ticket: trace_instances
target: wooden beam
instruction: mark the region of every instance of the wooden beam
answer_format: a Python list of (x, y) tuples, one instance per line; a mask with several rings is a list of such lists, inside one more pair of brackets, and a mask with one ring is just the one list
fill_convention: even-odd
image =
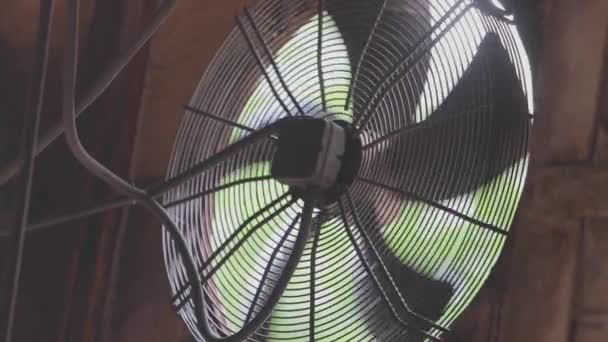
[(547, 342), (567, 342), (570, 330), (571, 300), (575, 284), (574, 280), (576, 275), (580, 242), (580, 234), (577, 221), (562, 223), (559, 228), (555, 227), (551, 233), (534, 231), (533, 229), (520, 229), (516, 236), (517, 240), (513, 250), (514, 258), (511, 265), (511, 275), (507, 298), (504, 309), (504, 319), (502, 325), (501, 342), (524, 341)]
[(572, 342), (602, 342), (608, 340), (608, 228), (608, 220), (590, 220), (586, 225), (584, 232), (579, 291), (575, 304), (574, 327), (574, 338)]
[(194, 341), (185, 325), (175, 311), (171, 301), (171, 292), (163, 260), (161, 229), (157, 220), (152, 217), (141, 208), (132, 209), (129, 219), (129, 226), (136, 229), (128, 229), (125, 233), (125, 247), (120, 259), (120, 271), (117, 284), (114, 305), (114, 316), (105, 333), (105, 338), (99, 342), (137, 342)]
[[(586, 222), (583, 241), (583, 250), (580, 277), (580, 284), (576, 302), (576, 313), (574, 319), (574, 333), (573, 342), (602, 342), (608, 340), (608, 219), (591, 219)], [(608, 165), (608, 95), (608, 56), (608, 52), (603, 60), (605, 60), (603, 76), (603, 95), (599, 110), (599, 119), (593, 159), (595, 165)], [(595, 189), (595, 192), (603, 192), (606, 196), (608, 192), (604, 189)]]
[(172, 14), (151, 43), (150, 60), (146, 78), (143, 108), (146, 121), (141, 130), (140, 158), (137, 162), (136, 178), (152, 178), (165, 175), (174, 141), (180, 121), (184, 113), (182, 106), (189, 101), (208, 64), (234, 26), (234, 16), (241, 13), (246, 0), (228, 0), (224, 1), (204, 0), (180, 0)]
[(572, 342), (605, 342), (608, 337), (608, 313), (594, 314), (591, 313), (577, 319)]
[[(594, 144), (604, 61), (608, 31), (608, 2), (601, 0), (578, 1), (574, 0), (546, 0), (544, 18), (544, 47), (541, 62), (539, 108), (532, 139), (532, 161), (529, 181), (514, 229), (514, 246), (509, 279), (500, 341), (570, 342), (573, 324), (575, 291), (578, 287), (579, 261), (583, 244), (583, 219), (566, 219), (581, 214), (602, 212), (597, 208), (580, 206), (571, 199), (580, 195), (587, 205), (592, 195), (584, 193), (577, 186), (598, 186), (604, 173), (598, 168), (550, 168), (556, 165), (578, 165), (590, 162)], [(560, 220), (537, 220), (545, 215), (558, 215)], [(565, 200), (557, 198), (562, 194), (569, 194)], [(559, 213), (565, 208), (569, 210), (565, 213)], [(584, 179), (593, 173), (592, 179)]]
[(535, 163), (542, 165), (559, 163), (564, 164), (587, 161), (590, 157), (594, 137), (602, 76), (602, 69), (608, 26), (608, 2), (603, 0), (590, 0), (582, 2), (577, 0), (546, 0), (546, 7), (544, 31), (544, 54), (541, 71), (538, 118), (535, 123), (532, 141), (532, 151)]
[(567, 166), (547, 167), (536, 170), (529, 182), (522, 213), (532, 220), (537, 221), (549, 220), (554, 222), (566, 219), (589, 217), (596, 218), (608, 218), (608, 166), (576, 165), (574, 166)]
[[(606, 49), (604, 58), (603, 81), (603, 85), (601, 93), (601, 98), (598, 113), (597, 134), (594, 149), (594, 162), (598, 165), (608, 165), (608, 48)], [(606, 44), (608, 47), (608, 36)]]
[[(596, 159), (600, 164), (604, 165), (608, 164), (608, 118), (604, 124), (601, 120), (599, 123), (599, 126), (596, 143)], [(608, 94), (606, 95), (607, 100), (608, 102)]]
[[(99, 227), (99, 230), (87, 229), (88, 248), (82, 251), (82, 260), (76, 275), (78, 282), (75, 288), (76, 294), (69, 319), (72, 323), (67, 329), (74, 340), (85, 341), (99, 341), (108, 334), (105, 330), (112, 320), (113, 296), (116, 261), (121, 255), (121, 247), (124, 236), (123, 216), (127, 214), (128, 209), (111, 211), (84, 221), (82, 226)], [(102, 96), (90, 109), (87, 120), (95, 127), (88, 132), (94, 141), (91, 151), (115, 172), (126, 179), (131, 179), (131, 172), (136, 140), (138, 136), (140, 108), (148, 58), (148, 48), (144, 47), (131, 61)], [(89, 54), (82, 56), (92, 63), (98, 65), (98, 70), (91, 69), (88, 76), (92, 79), (96, 79), (112, 58), (116, 57), (119, 53), (131, 47), (132, 42), (138, 38), (144, 26), (150, 19), (158, 2), (154, 0), (97, 0), (95, 15), (88, 43)], [(105, 185), (94, 187), (90, 194), (90, 198), (100, 198), (114, 196)]]
[[(135, 167), (135, 178), (140, 180), (164, 177), (177, 130), (183, 112), (182, 105), (188, 102), (207, 65), (234, 25), (234, 16), (242, 10), (245, 0), (218, 1), (214, 0), (180, 0), (171, 15), (150, 44), (150, 58), (147, 65), (146, 78), (143, 90), (141, 114), (143, 118), (135, 154), (139, 155)], [(133, 210), (129, 218), (128, 227), (136, 229), (127, 229), (122, 253), (119, 260), (119, 268), (112, 294), (113, 299), (102, 342), (141, 341), (193, 341), (191, 336), (182, 320), (177, 316), (170, 302), (171, 293), (162, 258), (161, 234), (159, 223), (140, 210)]]
[[(107, 291), (108, 260), (116, 240), (117, 215), (109, 214), (60, 226), (45, 232), (28, 236), (17, 316), (15, 341), (96, 341), (99, 332), (101, 307)], [(79, 121), (79, 128), (86, 147), (106, 165), (123, 176), (127, 174), (132, 147), (145, 67), (145, 54), (132, 63), (100, 99), (94, 103), (86, 116)], [(91, 203), (96, 198), (109, 197), (108, 187), (102, 184), (77, 164), (60, 140), (39, 156), (35, 179), (32, 216), (45, 217), (77, 207), (82, 203)], [(141, 10), (128, 13), (121, 8), (153, 0), (124, 1), (118, 0), (81, 0), (81, 52), (79, 70), (79, 90), (98, 75), (119, 47), (124, 28), (141, 24), (137, 19), (147, 13)], [(31, 34), (35, 30), (40, 0), (9, 0), (0, 13), (0, 37), (18, 57), (8, 78), (0, 79), (0, 90), (4, 82), (12, 87), (27, 76), (33, 46)], [(56, 121), (60, 111), (60, 86), (65, 20), (65, 1), (58, 1), (56, 5), (47, 91), (44, 108), (44, 126)], [(12, 92), (13, 102), (24, 102), (22, 93)]]

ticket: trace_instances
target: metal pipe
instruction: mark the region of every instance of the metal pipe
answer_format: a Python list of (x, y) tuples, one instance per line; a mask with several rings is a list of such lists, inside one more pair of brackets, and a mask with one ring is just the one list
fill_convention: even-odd
[(115, 174), (89, 155), (82, 145), (76, 127), (75, 88), (76, 80), (78, 45), (78, 36), (79, 0), (69, 0), (66, 7), (67, 17), (66, 40), (66, 51), (64, 59), (62, 102), (63, 111), (62, 117), (65, 133), (66, 141), (73, 155), (85, 168), (119, 192), (139, 202), (162, 222), (173, 239), (181, 255), (186, 271), (192, 282), (195, 314), (198, 322), (205, 322), (207, 314), (204, 307), (202, 288), (195, 264), (186, 241), (181, 233), (164, 209), (152, 198), (146, 194), (146, 192), (131, 185)]
[[(175, 6), (178, 0), (165, 0), (151, 21), (142, 32), (138, 39), (126, 50), (119, 55), (107, 68), (95, 82), (85, 92), (83, 97), (76, 106), (76, 117), (79, 117), (110, 85), (131, 60), (152, 37), (167, 18)], [(60, 121), (51, 126), (49, 130), (43, 133), (36, 145), (34, 154), (35, 156), (42, 152), (53, 142), (62, 135), (64, 131), (64, 127)], [(0, 186), (5, 184), (23, 168), (25, 159), (20, 157), (0, 168)]]
[(40, 8), (38, 34), (35, 62), (28, 97), (28, 104), (24, 119), (24, 126), (21, 152), (24, 170), (23, 198), (18, 212), (17, 225), (12, 234), (12, 249), (9, 254), (8, 273), (9, 284), (6, 293), (8, 297), (6, 304), (6, 323), (4, 327), (3, 341), (8, 342), (12, 341), (14, 332), (14, 326), (19, 293), (19, 287), (25, 242), (25, 236), (30, 208), (32, 184), (39, 130), (47, 72), (49, 50), (54, 4), (54, 0), (40, 0)]

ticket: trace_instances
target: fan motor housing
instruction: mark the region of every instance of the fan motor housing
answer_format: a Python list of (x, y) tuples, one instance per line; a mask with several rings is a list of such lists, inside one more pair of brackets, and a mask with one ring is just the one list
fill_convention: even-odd
[(280, 128), (277, 150), (272, 163), (271, 174), (276, 180), (291, 187), (306, 189), (328, 189), (336, 184), (342, 165), (342, 161), (346, 147), (346, 133), (343, 127), (333, 122), (317, 118), (305, 120), (286, 121)]

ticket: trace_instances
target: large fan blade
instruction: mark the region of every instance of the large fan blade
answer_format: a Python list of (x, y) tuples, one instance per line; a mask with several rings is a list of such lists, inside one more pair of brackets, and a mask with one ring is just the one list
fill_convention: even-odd
[[(328, 0), (327, 9), (334, 19), (344, 39), (352, 68), (351, 83), (347, 103), (357, 115), (361, 115), (373, 92), (383, 81), (383, 76), (391, 73), (391, 69), (401, 59), (409, 55), (416, 41), (428, 34), (431, 28), (431, 20), (428, 5), (421, 2), (399, 2), (383, 0), (370, 1), (366, 0)], [(409, 122), (412, 118), (423, 89), (422, 85), (427, 81), (430, 55), (427, 55), (419, 61), (414, 71), (408, 76), (407, 83), (421, 85), (417, 87), (407, 87), (406, 92), (390, 98), (395, 109), (382, 114), (389, 116), (394, 120), (407, 118)]]
[(384, 0), (377, 1), (361, 0), (331, 0), (326, 2), (327, 11), (334, 19), (345, 41), (351, 65), (356, 65), (364, 49), (368, 35), (366, 34), (372, 31), (377, 17), (381, 14), (383, 3)]
[[(387, 139), (376, 146), (370, 146), (368, 152), (374, 153), (375, 147), (382, 151), (373, 158), (375, 165), (386, 165), (388, 172), (381, 178), (390, 185), (419, 195), (426, 199), (435, 200), (450, 198), (473, 190), (493, 179), (512, 164), (524, 157), (529, 121), (526, 98), (506, 51), (495, 34), (487, 34), (480, 46), (478, 52), (464, 76), (441, 106), (423, 123), (406, 127), (377, 140)], [(373, 175), (374, 170), (369, 171), (377, 180), (379, 175)], [(381, 149), (381, 144), (387, 144), (385, 149)]]
[[(207, 292), (209, 296), (213, 322), (220, 322), (224, 334), (247, 337), (252, 328), (256, 330), (262, 325), (278, 301), (301, 258), (309, 231), (312, 214), (312, 206), (305, 204), (302, 214), (292, 218), (285, 217), (284, 210), (289, 208), (296, 200), (291, 200), (277, 207), (285, 198), (270, 206), (265, 215), (269, 215), (248, 231), (244, 233), (233, 249), (228, 252), (233, 254), (219, 261), (209, 272), (208, 276), (211, 289)], [(292, 232), (301, 216), (301, 222), (295, 243), (286, 243), (288, 238), (294, 238)], [(283, 221), (292, 222), (280, 233), (278, 228)], [(263, 209), (244, 222), (254, 222)], [(252, 255), (257, 255), (259, 260), (253, 259)], [(275, 218), (281, 221), (274, 222)]]
[[(377, 241), (376, 248), (380, 251), (384, 251), (383, 258), (404, 298), (413, 311), (431, 320), (436, 320), (440, 315), (444, 307), (447, 303), (451, 295), (452, 291), (449, 284), (428, 278), (404, 264), (392, 253), (387, 252), (391, 250), (387, 245), (381, 230), (382, 224), (378, 215), (375, 212), (373, 216), (369, 216), (365, 225), (373, 241)], [(359, 201), (361, 207), (374, 205), (367, 200), (363, 199)], [(393, 298), (392, 302), (398, 302), (397, 298)]]
[[(361, 179), (370, 179), (416, 195), (440, 205), (440, 200), (467, 193), (487, 183), (524, 156), (529, 121), (526, 100), (507, 53), (496, 36), (492, 34), (484, 39), (467, 72), (436, 112), (420, 124), (410, 126), (368, 146), (367, 153), (371, 155), (369, 167), (365, 167)], [(467, 279), (462, 267), (450, 250), (463, 249), (463, 253), (472, 253), (472, 247), (463, 242), (466, 231), (455, 234), (452, 225), (466, 227), (450, 221), (432, 221), (403, 219), (401, 214), (406, 203), (400, 194), (385, 187), (382, 192), (388, 197), (380, 198), (368, 191), (360, 191), (359, 208), (375, 208), (367, 211), (365, 226), (376, 236), (378, 249), (387, 251), (384, 256), (385, 262), (395, 275), (395, 281), (409, 304), (420, 314), (430, 319), (443, 320), (446, 312), (452, 313), (458, 300), (474, 282), (462, 284), (457, 279)], [(419, 268), (434, 267), (438, 261), (452, 265), (450, 284), (422, 276)], [(427, 248), (436, 249), (436, 253), (405, 253), (411, 258), (404, 258), (403, 248), (413, 247), (404, 242), (388, 246), (387, 239), (408, 240), (425, 240)], [(395, 215), (408, 225), (397, 228), (386, 228), (396, 221)], [(428, 209), (409, 207), (413, 211), (408, 217), (416, 217), (416, 212), (426, 214)], [(442, 272), (428, 268), (429, 275), (443, 277)], [(464, 221), (476, 222), (474, 217), (464, 217)], [(450, 235), (455, 240), (446, 247)], [(473, 107), (482, 103), (488, 107)], [(442, 209), (450, 214), (451, 208)]]
[[(381, 253), (382, 259), (393, 279), (397, 288), (412, 311), (432, 321), (437, 321), (445, 309), (453, 293), (453, 289), (448, 283), (428, 278), (402, 262), (396, 255), (391, 252), (391, 248), (387, 245), (381, 229), (383, 225), (381, 216), (373, 210), (367, 214), (360, 217), (362, 224), (374, 243), (374, 247)], [(383, 322), (393, 322), (392, 314), (385, 305), (377, 305), (377, 311), (372, 314), (367, 322), (369, 329), (374, 332), (374, 336), (383, 336), (394, 333), (383, 328)], [(355, 208), (374, 208), (372, 201), (362, 196), (353, 197)], [(408, 335), (408, 341), (424, 341), (425, 337), (418, 332), (412, 331), (405, 331)], [(362, 296), (374, 286), (369, 276), (365, 285), (360, 289)], [(392, 286), (385, 277), (378, 277), (382, 288), (388, 289)], [(394, 292), (387, 292), (390, 302), (398, 304), (400, 300)], [(432, 329), (429, 324), (422, 323), (420, 327), (426, 331)], [(372, 258), (367, 254), (368, 259)]]

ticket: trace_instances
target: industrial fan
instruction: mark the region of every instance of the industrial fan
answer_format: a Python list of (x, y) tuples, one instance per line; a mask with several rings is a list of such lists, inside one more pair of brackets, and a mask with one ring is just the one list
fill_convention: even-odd
[(202, 79), (186, 111), (175, 146), (169, 178), (182, 174), (202, 160), (220, 158), (213, 168), (165, 194), (170, 213), (190, 242), (202, 280), (206, 331), (200, 330), (188, 280), (170, 236), (165, 235), (164, 250), (176, 307), (198, 340), (226, 339), (321, 341), (407, 341), (438, 340), (449, 335), (449, 326), (470, 303), (489, 274), (504, 243), (522, 187), (526, 166), (526, 144), (531, 120), (529, 66), (509, 16), (499, 4), (469, 1), (288, 1), (268, 0), (244, 11)]
[[(148, 39), (175, 3), (167, 0), (149, 30), (78, 107), (73, 101), (77, 66), (78, 0), (68, 0), (68, 51), (65, 62), (63, 125), (42, 138), (41, 148), (33, 141), (33, 155), (64, 131), (72, 152), (83, 165), (125, 196), (57, 222), (136, 202), (150, 210), (163, 224), (163, 251), (174, 306), (198, 341), (426, 341), (459, 340), (449, 328), (473, 300), (488, 277), (506, 241), (524, 183), (527, 166), (527, 143), (533, 116), (530, 65), (516, 29), (513, 15), (495, 0), (259, 0), (235, 19), (235, 26), (203, 76), (184, 113), (165, 182), (142, 190), (119, 178), (88, 155), (80, 143), (74, 121)], [(13, 164), (0, 172), (0, 184), (19, 168)]]

